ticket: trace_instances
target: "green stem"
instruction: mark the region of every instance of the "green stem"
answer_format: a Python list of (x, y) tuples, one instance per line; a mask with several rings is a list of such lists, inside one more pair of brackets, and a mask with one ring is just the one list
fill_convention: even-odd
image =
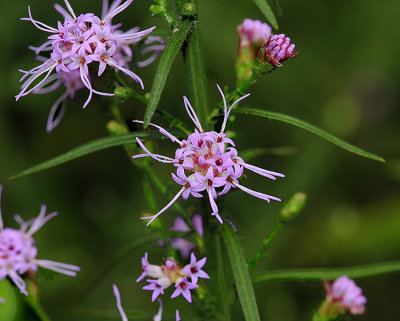
[(284, 225), (283, 221), (278, 221), (275, 225), (273, 229), (262, 242), (262, 246), (249, 263), (249, 271), (253, 271), (252, 270), (257, 263), (264, 257), (270, 245), (277, 235), (278, 233)]
[[(203, 129), (207, 130), (209, 126), (209, 109), (207, 85), (207, 78), (205, 62), (203, 50), (201, 43), (200, 27), (194, 27), (187, 40), (186, 46), (183, 47), (183, 53), (185, 64), (188, 85), (189, 93), (189, 99), (199, 118), (200, 122), (204, 128)], [(198, 21), (197, 12), (197, 0), (192, 0), (191, 4), (194, 8), (194, 14), (191, 19)]]

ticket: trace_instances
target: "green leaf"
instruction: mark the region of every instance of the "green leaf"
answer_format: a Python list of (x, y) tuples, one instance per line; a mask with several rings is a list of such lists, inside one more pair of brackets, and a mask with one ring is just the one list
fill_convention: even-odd
[(268, 23), (270, 23), (273, 28), (278, 29), (278, 23), (272, 9), (271, 8), (267, 1), (268, 0), (254, 0), (255, 3), (262, 12), (266, 18)]
[(252, 279), (254, 284), (277, 280), (282, 280), (286, 281), (291, 280), (307, 280), (311, 281), (332, 280), (344, 275), (356, 279), (382, 275), (400, 272), (400, 262), (388, 262), (384, 263), (379, 263), (370, 265), (358, 266), (346, 268), (311, 269), (296, 269), (292, 270), (270, 271), (256, 276)]
[(231, 264), (239, 298), (246, 321), (259, 321), (260, 319), (253, 287), (250, 277), (244, 253), (236, 234), (230, 225), (225, 223), (220, 226), (220, 230), (226, 245), (229, 259)]
[(355, 154), (374, 160), (381, 162), (386, 162), (383, 158), (375, 154), (366, 151), (342, 140), (335, 136), (313, 125), (301, 120), (291, 116), (280, 113), (263, 110), (252, 108), (239, 108), (233, 111), (234, 113), (247, 114), (261, 117), (276, 120), (290, 124), (306, 130), (346, 150)]
[(86, 155), (97, 151), (116, 146), (118, 146), (133, 142), (135, 142), (137, 137), (144, 141), (146, 140), (150, 140), (162, 137), (158, 132), (150, 131), (139, 131), (137, 132), (119, 136), (110, 136), (98, 139), (85, 144), (75, 148), (63, 154), (44, 162), (23, 171), (8, 179), (11, 180), (47, 169)]
[(163, 91), (170, 71), (173, 63), (178, 53), (190, 30), (193, 22), (188, 20), (184, 20), (177, 23), (174, 29), (172, 34), (168, 40), (160, 60), (153, 83), (149, 101), (145, 112), (144, 119), (144, 125), (146, 128), (150, 121), (158, 105), (161, 95)]
[(204, 129), (208, 129), (208, 110), (209, 108), (207, 86), (207, 77), (204, 56), (201, 44), (200, 32), (200, 28), (196, 27), (188, 38), (187, 46), (184, 49), (183, 53), (184, 53), (186, 72), (187, 76), (189, 93), (188, 97), (199, 118), (200, 122)]

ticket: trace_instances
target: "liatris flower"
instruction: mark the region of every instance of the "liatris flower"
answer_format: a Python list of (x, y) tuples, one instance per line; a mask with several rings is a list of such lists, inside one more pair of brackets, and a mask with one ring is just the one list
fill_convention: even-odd
[[(167, 210), (181, 195), (185, 200), (191, 195), (195, 197), (203, 197), (199, 192), (206, 191), (209, 199), (212, 210), (211, 215), (216, 216), (219, 222), (224, 223), (219, 214), (218, 208), (215, 200), (220, 195), (226, 194), (232, 188), (238, 188), (256, 197), (269, 202), (272, 200), (279, 201), (281, 199), (252, 190), (240, 184), (238, 180), (242, 175), (244, 168), (248, 169), (268, 178), (274, 180), (278, 177), (284, 177), (284, 175), (279, 173), (266, 170), (246, 163), (243, 159), (239, 157), (233, 141), (227, 137), (224, 132), (230, 112), (237, 103), (248, 96), (248, 94), (238, 99), (228, 108), (224, 95), (220, 87), (217, 85), (224, 102), (224, 117), (221, 129), (219, 133), (213, 131), (205, 132), (202, 128), (197, 116), (188, 99), (184, 96), (184, 101), (187, 112), (197, 128), (187, 139), (181, 141), (161, 127), (151, 123), (148, 124), (155, 127), (174, 142), (178, 143), (180, 146), (175, 153), (175, 158), (160, 155), (150, 152), (138, 138), (136, 138), (138, 143), (146, 153), (142, 154), (134, 155), (133, 158), (145, 157), (149, 156), (158, 161), (164, 163), (171, 163), (177, 167), (177, 175), (172, 173), (172, 177), (176, 183), (182, 186), (182, 187), (172, 200), (161, 210), (157, 214), (141, 219), (150, 219), (148, 225), (161, 214)], [(222, 188), (221, 192), (217, 193), (217, 188)], [(134, 121), (140, 123), (144, 123), (141, 121)]]
[[(185, 259), (189, 257), (190, 253), (196, 248), (196, 245), (192, 242), (182, 237), (174, 237), (169, 240), (171, 247), (179, 251), (181, 256), (181, 257)], [(182, 217), (177, 217), (174, 221), (173, 226), (168, 230), (179, 232), (188, 232), (191, 230), (185, 222)], [(192, 220), (193, 226), (197, 234), (201, 237), (203, 237), (203, 228), (202, 219), (200, 214), (194, 214)]]
[[(19, 230), (8, 228), (4, 228), (0, 209), (0, 280), (8, 276), (20, 290), (21, 293), (28, 295), (25, 282), (20, 276), (29, 271), (36, 272), (39, 266), (52, 270), (56, 272), (71, 276), (76, 276), (76, 272), (81, 269), (73, 265), (46, 260), (36, 258), (38, 252), (32, 235), (37, 232), (45, 223), (58, 214), (56, 211), (46, 216), (46, 206), (42, 205), (40, 213), (38, 217), (28, 221), (23, 221), (20, 216), (16, 215), (15, 219), (21, 226)], [(0, 184), (0, 198), (1, 196), (2, 187)]]
[(272, 35), (265, 44), (263, 48), (263, 59), (267, 62), (269, 62), (278, 67), (282, 66), (281, 62), (285, 61), (289, 58), (296, 56), (298, 52), (295, 50), (295, 46), (285, 34), (280, 34), (278, 35)]
[[(198, 261), (193, 253), (191, 256), (191, 262), (183, 268), (171, 258), (166, 259), (164, 264), (160, 266), (149, 264), (147, 257), (147, 252), (142, 259), (142, 273), (136, 281), (137, 282), (143, 281), (146, 276), (153, 279), (146, 279), (149, 284), (143, 287), (144, 290), (149, 290), (153, 291), (152, 297), (152, 301), (155, 301), (160, 294), (164, 294), (164, 289), (168, 288), (171, 284), (175, 284), (175, 290), (170, 298), (174, 298), (182, 294), (186, 300), (190, 303), (192, 302), (191, 294), (190, 290), (197, 288), (198, 278), (209, 278), (208, 274), (202, 270), (202, 268), (206, 261), (206, 257)], [(188, 280), (189, 277), (191, 281)]]
[(367, 300), (362, 294), (362, 289), (356, 285), (354, 281), (346, 276), (342, 276), (334, 281), (332, 284), (327, 286), (327, 301), (337, 302), (342, 309), (349, 312), (353, 314), (360, 314), (364, 313)]
[[(106, 96), (112, 96), (112, 93), (105, 93), (93, 89), (90, 78), (89, 65), (93, 62), (99, 63), (98, 76), (103, 73), (107, 65), (123, 72), (132, 78), (143, 87), (143, 82), (137, 75), (125, 67), (127, 62), (114, 58), (115, 52), (119, 58), (121, 53), (117, 46), (122, 46), (141, 39), (154, 30), (154, 27), (138, 32), (134, 29), (127, 32), (117, 30), (118, 26), (112, 25), (111, 19), (127, 8), (134, 0), (128, 0), (121, 5), (122, 0), (115, 0), (109, 8), (106, 4), (103, 9), (102, 19), (91, 13), (76, 16), (68, 0), (64, 0), (68, 11), (56, 4), (56, 10), (64, 16), (64, 23), (59, 22), (56, 29), (32, 18), (30, 7), (28, 7), (29, 17), (21, 19), (31, 21), (38, 29), (52, 34), (45, 43), (34, 49), (38, 55), (41, 51), (51, 51), (50, 58), (45, 60), (42, 64), (28, 71), (20, 71), (25, 73), (19, 81), (23, 81), (21, 92), (16, 96), (16, 100), (27, 95), (43, 85), (55, 69), (58, 75), (69, 73), (75, 70), (79, 70), (79, 75), (82, 83), (89, 91), (89, 96), (83, 107), (85, 108), (91, 100), (93, 93)], [(45, 75), (37, 84), (32, 87), (33, 82), (43, 75)]]
[(268, 39), (271, 33), (271, 27), (267, 23), (263, 23), (258, 20), (254, 20), (247, 18), (243, 20), (242, 24), (237, 27), (238, 35), (239, 33), (239, 48), (246, 47), (255, 46), (259, 49), (266, 39)]

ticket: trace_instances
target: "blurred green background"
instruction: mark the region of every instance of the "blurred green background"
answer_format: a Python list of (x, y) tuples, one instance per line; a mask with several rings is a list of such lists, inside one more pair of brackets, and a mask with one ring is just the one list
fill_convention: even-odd
[[(289, 125), (248, 116), (237, 116), (234, 129), (240, 136), (235, 140), (239, 151), (248, 148), (290, 146), (297, 152), (289, 156), (262, 156), (252, 161), (256, 165), (286, 174), (286, 178), (272, 182), (249, 172), (246, 185), (286, 200), (296, 191), (307, 192), (308, 202), (303, 212), (283, 230), (273, 244), (268, 255), (256, 268), (257, 273), (268, 269), (347, 266), (400, 259), (400, 190), (399, 109), (400, 63), (399, 21), (400, 5), (397, 0), (301, 1), (278, 0), (284, 15), (278, 17), (280, 31), (290, 36), (299, 52), (298, 58), (289, 60), (283, 67), (264, 77), (250, 89), (251, 95), (242, 105), (286, 113), (310, 122), (354, 144), (384, 157), (388, 163), (382, 164), (353, 155), (317, 137)], [(45, 130), (48, 112), (62, 90), (45, 95), (30, 95), (15, 103), (14, 97), (19, 91), (19, 68), (29, 69), (35, 66), (34, 54), (26, 47), (43, 43), (46, 35), (28, 22), (19, 21), (20, 17), (27, 16), (27, 6), (31, 5), (34, 18), (54, 26), (60, 16), (52, 9), (53, 1), (2, 1), (0, 8), (1, 70), (0, 107), (0, 182), (5, 185), (2, 202), (3, 217), (7, 225), (17, 227), (11, 216), (18, 211), (25, 219), (37, 216), (41, 203), (47, 203), (49, 211), (59, 210), (60, 215), (36, 234), (39, 257), (79, 265), (83, 269), (77, 278), (60, 276), (51, 281), (39, 275), (42, 303), (53, 320), (89, 320), (89, 315), (101, 320), (118, 320), (111, 284), (118, 283), (126, 311), (147, 311), (149, 321), (159, 306), (150, 303), (150, 294), (134, 282), (140, 273), (140, 257), (148, 250), (150, 262), (158, 263), (167, 254), (164, 249), (151, 245), (134, 252), (117, 266), (84, 301), (82, 295), (90, 282), (114, 256), (127, 245), (149, 233), (138, 216), (149, 209), (145, 203), (137, 169), (132, 166), (122, 148), (112, 148), (37, 174), (9, 182), (7, 178), (22, 170), (91, 140), (109, 135), (105, 129), (107, 99), (96, 96), (85, 110), (81, 108), (88, 92), (79, 92), (75, 103), (70, 104), (62, 123), (49, 135)], [(210, 103), (214, 105), (221, 100), (214, 84), (235, 87), (234, 67), (238, 43), (236, 28), (246, 17), (265, 20), (252, 1), (200, 0), (199, 27), (202, 33), (209, 83)], [(255, 287), (262, 320), (296, 321), (307, 320), (324, 295), (322, 285), (314, 282), (276, 282)], [(251, 257), (276, 220), (282, 204), (268, 204), (243, 193), (226, 196), (225, 206), (233, 213), (246, 253)], [(400, 275), (360, 279), (359, 283), (368, 299), (366, 314), (353, 320), (399, 320)], [(184, 111), (182, 97), (188, 94), (181, 54), (175, 63), (160, 104), (162, 108), (193, 126)], [(152, 1), (136, 1), (113, 21), (122, 21), (125, 29), (134, 26), (168, 28), (161, 19), (152, 17), (147, 10)], [(165, 320), (171, 320), (175, 308), (180, 307), (183, 320), (194, 320), (190, 305), (180, 299), (170, 300), (165, 296)], [(131, 99), (122, 104), (125, 117), (142, 119), (145, 105)], [(76, 13), (92, 12), (100, 15), (101, 1), (70, 1)], [(146, 92), (150, 90), (156, 64), (136, 71), (143, 80)], [(155, 164), (157, 171), (172, 190), (178, 189), (170, 180), (171, 167)], [(157, 144), (165, 154), (172, 155), (175, 145), (165, 142)], [(159, 197), (158, 206), (166, 205), (167, 199)], [(166, 222), (177, 214), (170, 210)], [(198, 205), (190, 200), (184, 206)]]

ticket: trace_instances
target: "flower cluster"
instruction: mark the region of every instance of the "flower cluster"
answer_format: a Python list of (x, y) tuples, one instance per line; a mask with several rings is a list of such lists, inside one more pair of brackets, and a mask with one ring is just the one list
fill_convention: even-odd
[[(153, 291), (152, 297), (152, 301), (155, 301), (160, 294), (164, 294), (164, 289), (168, 288), (171, 284), (175, 284), (175, 290), (170, 298), (174, 298), (182, 294), (186, 300), (190, 303), (192, 302), (191, 293), (190, 291), (198, 287), (197, 283), (199, 278), (209, 278), (209, 275), (205, 272), (202, 269), (206, 262), (206, 257), (205, 257), (198, 261), (192, 252), (190, 263), (183, 268), (171, 258), (166, 259), (164, 264), (160, 266), (158, 265), (149, 264), (147, 252), (141, 260), (142, 266), (142, 273), (137, 280), (137, 282), (143, 281), (146, 276), (153, 279), (146, 279), (149, 284), (143, 287), (144, 290), (149, 290)], [(188, 280), (189, 277), (191, 281)]]
[[(76, 276), (76, 272), (80, 270), (78, 266), (46, 260), (37, 259), (37, 249), (32, 235), (39, 230), (45, 223), (58, 214), (56, 211), (46, 216), (46, 206), (42, 205), (40, 213), (37, 218), (27, 221), (23, 221), (21, 217), (17, 215), (15, 217), (16, 221), (21, 225), (19, 230), (11, 228), (4, 228), (0, 210), (0, 279), (8, 277), (13, 281), (23, 294), (28, 295), (25, 282), (20, 276), (29, 271), (36, 272), (39, 266), (52, 270), (56, 272), (71, 276)], [(0, 198), (1, 196), (2, 187), (0, 184)]]
[[(129, 44), (137, 42), (154, 30), (154, 27), (141, 31), (135, 28), (125, 32), (118, 30), (119, 25), (112, 25), (111, 19), (127, 8), (134, 0), (128, 0), (121, 5), (122, 0), (115, 0), (110, 7), (104, 5), (101, 19), (92, 13), (82, 14), (77, 17), (68, 1), (64, 0), (68, 11), (58, 5), (54, 7), (64, 16), (64, 23), (58, 22), (58, 27), (54, 28), (34, 19), (31, 14), (30, 7), (28, 7), (29, 18), (21, 18), (32, 22), (38, 29), (52, 34), (41, 46), (32, 48), (38, 54), (44, 51), (50, 51), (50, 59), (43, 59), (43, 63), (29, 71), (23, 71), (21, 91), (16, 97), (17, 100), (23, 96), (27, 95), (36, 89), (41, 88), (54, 70), (60, 75), (78, 70), (81, 82), (89, 91), (89, 96), (83, 107), (85, 108), (91, 100), (93, 93), (106, 96), (112, 96), (112, 93), (105, 93), (93, 89), (90, 78), (89, 65), (93, 62), (98, 63), (98, 76), (101, 76), (108, 65), (127, 74), (143, 87), (143, 82), (136, 74), (126, 68), (130, 53)], [(46, 75), (37, 84), (30, 87), (41, 75)]]
[(245, 47), (249, 47), (254, 45), (260, 47), (265, 41), (265, 39), (268, 39), (271, 33), (271, 27), (267, 23), (263, 23), (258, 20), (254, 20), (247, 18), (242, 22), (242, 24), (237, 27), (237, 29), (239, 36), (239, 48)]
[[(66, 111), (68, 100), (74, 100), (76, 91), (86, 88), (81, 79), (80, 70), (76, 69), (68, 72), (63, 72), (52, 74), (39, 86), (32, 91), (33, 94), (45, 94), (57, 89), (60, 87), (64, 87), (65, 89), (64, 93), (55, 101), (50, 110), (47, 122), (46, 131), (51, 132), (61, 121)], [(165, 47), (165, 43), (163, 39), (157, 36), (147, 36), (144, 42), (145, 48), (142, 49), (140, 53), (140, 57), (147, 56), (137, 63), (137, 67), (144, 67), (150, 64), (156, 59), (159, 54)], [(140, 38), (127, 41), (117, 40), (117, 46), (113, 56), (113, 58), (117, 63), (125, 68), (128, 68), (128, 64), (132, 59), (133, 53), (129, 45), (137, 44)], [(38, 54), (41, 49), (34, 47), (29, 47), (32, 49)], [(140, 29), (136, 28), (130, 31), (134, 30), (138, 31)], [(115, 29), (115, 33), (119, 32)], [(39, 55), (38, 59), (42, 59)]]
[(342, 276), (334, 281), (332, 284), (327, 286), (327, 300), (330, 302), (334, 302), (338, 303), (341, 309), (349, 312), (353, 314), (360, 314), (364, 313), (365, 305), (367, 301), (366, 297), (362, 295), (362, 289), (356, 285), (354, 281), (346, 276)]
[[(181, 257), (185, 259), (189, 258), (190, 254), (196, 247), (194, 243), (182, 237), (173, 237), (169, 239), (169, 243), (173, 249), (178, 250), (180, 253)], [(169, 228), (170, 231), (181, 232), (190, 232), (191, 230), (189, 226), (187, 225), (182, 217), (177, 217), (174, 221), (173, 226)], [(202, 219), (200, 214), (196, 214), (192, 216), (192, 222), (194, 229), (198, 236), (203, 237), (203, 226)]]
[(294, 49), (296, 44), (291, 43), (290, 38), (283, 34), (277, 35), (272, 35), (265, 44), (263, 48), (263, 59), (267, 62), (269, 62), (278, 67), (282, 66), (281, 62), (285, 61), (289, 58), (296, 56), (298, 52)]
[[(224, 118), (220, 132), (210, 131), (205, 132), (202, 128), (198, 118), (188, 99), (184, 96), (184, 101), (187, 112), (197, 128), (187, 139), (181, 141), (161, 127), (152, 123), (148, 124), (157, 128), (160, 132), (168, 137), (174, 142), (178, 143), (180, 146), (175, 153), (175, 158), (172, 158), (150, 152), (138, 138), (136, 138), (138, 143), (146, 153), (132, 156), (136, 158), (149, 156), (158, 161), (165, 163), (171, 163), (177, 167), (176, 175), (172, 172), (172, 177), (176, 183), (182, 186), (180, 190), (170, 202), (163, 209), (153, 216), (142, 218), (149, 219), (149, 224), (172, 205), (181, 195), (185, 200), (191, 195), (195, 197), (202, 197), (200, 192), (205, 191), (207, 192), (212, 210), (211, 215), (215, 216), (221, 224), (223, 221), (219, 214), (218, 208), (215, 199), (219, 196), (225, 194), (232, 188), (238, 188), (245, 192), (268, 202), (272, 200), (280, 201), (279, 198), (252, 190), (240, 184), (238, 179), (242, 176), (244, 168), (248, 169), (270, 179), (274, 180), (278, 177), (284, 177), (283, 174), (266, 170), (246, 163), (243, 159), (239, 157), (233, 141), (227, 137), (224, 131), (232, 108), (240, 101), (248, 96), (248, 94), (235, 101), (228, 110), (224, 95), (220, 87), (217, 85), (224, 102)], [(218, 194), (216, 188), (223, 188)], [(139, 123), (144, 123), (141, 121), (135, 121)]]

